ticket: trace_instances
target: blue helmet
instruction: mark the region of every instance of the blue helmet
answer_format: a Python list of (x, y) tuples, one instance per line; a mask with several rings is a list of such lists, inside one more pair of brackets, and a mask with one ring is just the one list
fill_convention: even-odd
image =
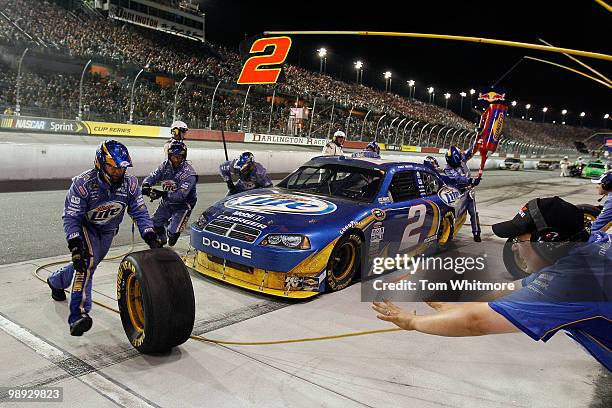
[(234, 168), (238, 170), (242, 173), (247, 173), (251, 168), (254, 163), (254, 155), (250, 152), (245, 152), (240, 155), (240, 156), (234, 165)]
[(365, 149), (368, 150), (369, 150), (379, 155), (380, 153), (380, 148), (378, 144), (374, 141), (373, 141), (369, 143), (368, 144)]
[(429, 167), (437, 171), (440, 167), (438, 162), (436, 158), (432, 156), (427, 156), (424, 160), (424, 165)]
[(184, 142), (177, 140), (172, 140), (168, 147), (168, 158), (170, 158), (170, 155), (182, 156), (184, 160), (186, 159), (187, 155), (187, 147)]
[(455, 146), (451, 146), (447, 151), (445, 157), (446, 161), (451, 167), (455, 168), (460, 166), (462, 161), (462, 155), (459, 149)]
[[(110, 185), (113, 184), (112, 177), (105, 171), (105, 164), (115, 168), (123, 168), (132, 167), (132, 160), (126, 147), (120, 142), (113, 140), (106, 140), (100, 144), (96, 152), (94, 163), (95, 167), (98, 171), (100, 178)], [(120, 181), (115, 184), (120, 184), (123, 180)]]
[(591, 180), (593, 184), (601, 184), (602, 188), (607, 191), (612, 191), (612, 171), (607, 171), (599, 177)]

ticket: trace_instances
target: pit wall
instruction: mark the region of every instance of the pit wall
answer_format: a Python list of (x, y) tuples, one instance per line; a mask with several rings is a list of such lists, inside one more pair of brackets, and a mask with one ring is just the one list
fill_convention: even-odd
[[(163, 160), (163, 145), (171, 130), (167, 127), (137, 125), (0, 115), (0, 130), (18, 133), (33, 132), (67, 135), (152, 138), (159, 139), (159, 146), (129, 146), (134, 165), (130, 173), (139, 176), (145, 176)], [(92, 145), (73, 145), (47, 144), (38, 142), (19, 143), (16, 137), (16, 143), (6, 143), (2, 145), (3, 159), (0, 163), (0, 181), (51, 179), (68, 179), (93, 165)], [(291, 172), (301, 164), (318, 155), (328, 139), (309, 138), (234, 132), (222, 132), (214, 130), (193, 129), (188, 132), (186, 140), (215, 141), (221, 142), (224, 136), (227, 143), (229, 158), (236, 157), (245, 149), (245, 144), (255, 154), (256, 160), (265, 166), (269, 173), (284, 174)], [(192, 144), (189, 149), (189, 158), (200, 175), (218, 175), (218, 166), (226, 159), (221, 143), (218, 148), (202, 147)], [(395, 151), (386, 151), (383, 143), (381, 156), (386, 159), (421, 163), (426, 155), (437, 157), (442, 166), (445, 162), (443, 156), (446, 150), (436, 148), (404, 145), (394, 147)], [(487, 160), (486, 169), (498, 168), (506, 156), (495, 154)], [(344, 147), (347, 152), (363, 149), (368, 142), (346, 141)], [(519, 156), (523, 159), (525, 169), (534, 169), (538, 160), (534, 157)], [(470, 169), (478, 169), (481, 156), (477, 156), (468, 163)]]

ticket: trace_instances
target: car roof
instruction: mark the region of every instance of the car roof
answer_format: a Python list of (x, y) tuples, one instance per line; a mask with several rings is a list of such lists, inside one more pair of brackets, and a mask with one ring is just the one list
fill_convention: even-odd
[(408, 162), (393, 160), (361, 157), (357, 158), (353, 158), (345, 156), (318, 156), (313, 158), (308, 162), (303, 165), (306, 166), (332, 164), (341, 165), (362, 168), (387, 171), (395, 169), (421, 170), (431, 172), (430, 169), (422, 164), (412, 162)]

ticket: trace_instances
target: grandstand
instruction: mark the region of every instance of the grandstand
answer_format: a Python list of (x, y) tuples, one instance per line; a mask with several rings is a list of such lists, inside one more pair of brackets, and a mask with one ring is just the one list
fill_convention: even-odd
[[(245, 105), (246, 88), (234, 84), (242, 66), (237, 52), (207, 41), (197, 41), (111, 19), (78, 1), (0, 0), (0, 46), (4, 58), (0, 62), (0, 107), (15, 106), (18, 61), (24, 49), (29, 49), (22, 66), (20, 97), (20, 114), (74, 119), (79, 114), (79, 86), (81, 71), (90, 58), (93, 64), (84, 79), (82, 115), (86, 119), (126, 122), (130, 116), (131, 85), (142, 66), (147, 68), (135, 86), (133, 115), (135, 123), (167, 125), (174, 119), (176, 85), (184, 76), (188, 76), (178, 94), (175, 117), (187, 121), (192, 127), (219, 128), (223, 122), (226, 129), (258, 133), (291, 134), (314, 137), (326, 137), (337, 128), (346, 130), (350, 139), (368, 140), (375, 139), (392, 144), (440, 145), (452, 141), (446, 137), (452, 128), (466, 140), (455, 140), (460, 144), (468, 143), (475, 124), (444, 108), (353, 83), (348, 83), (294, 66), (287, 66), (285, 82), (272, 87), (252, 87)], [(506, 148), (525, 143), (527, 149), (572, 149), (572, 142), (588, 137), (593, 131), (589, 129), (509, 119), (505, 130)], [(306, 119), (290, 121), (291, 108), (305, 107)], [(476, 121), (478, 112), (472, 111), (469, 116)]]

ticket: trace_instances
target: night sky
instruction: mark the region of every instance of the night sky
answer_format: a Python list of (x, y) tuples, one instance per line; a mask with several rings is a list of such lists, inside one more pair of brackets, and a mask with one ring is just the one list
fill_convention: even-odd
[[(269, 30), (355, 30), (411, 32), (462, 35), (535, 43), (541, 38), (557, 46), (601, 53), (611, 54), (612, 14), (593, 0), (476, 2), (472, 1), (439, 2), (433, 1), (370, 2), (320, 1), (265, 1), (203, 0), (200, 7), (206, 14), (208, 39), (236, 49), (243, 38)], [(426, 87), (433, 86), (436, 90), (436, 103), (444, 105), (444, 92), (452, 93), (449, 108), (459, 111), (459, 92), (490, 86), (525, 55), (549, 60), (590, 73), (561, 54), (482, 44), (411, 38), (389, 38), (321, 36), (293, 36), (294, 43), (289, 60), (293, 64), (318, 71), (320, 62), (315, 50), (322, 46), (328, 49), (327, 72), (340, 79), (355, 81), (354, 61), (359, 59), (365, 63), (363, 78), (364, 84), (384, 89), (383, 71), (389, 70), (393, 73), (392, 90), (407, 96), (407, 79), (416, 80), (416, 98), (427, 100)], [(577, 116), (582, 110), (588, 114), (584, 123), (594, 127), (603, 126), (603, 114), (612, 112), (610, 101), (611, 89), (565, 70), (532, 61), (524, 60), (499, 84), (508, 90), (509, 100), (518, 100), (515, 116), (524, 114), (525, 103), (532, 104), (530, 116), (539, 122), (542, 118), (542, 107), (547, 106), (546, 121), (559, 120), (561, 109), (567, 109), (569, 124), (578, 122)], [(580, 59), (612, 79), (612, 62), (589, 58)]]

